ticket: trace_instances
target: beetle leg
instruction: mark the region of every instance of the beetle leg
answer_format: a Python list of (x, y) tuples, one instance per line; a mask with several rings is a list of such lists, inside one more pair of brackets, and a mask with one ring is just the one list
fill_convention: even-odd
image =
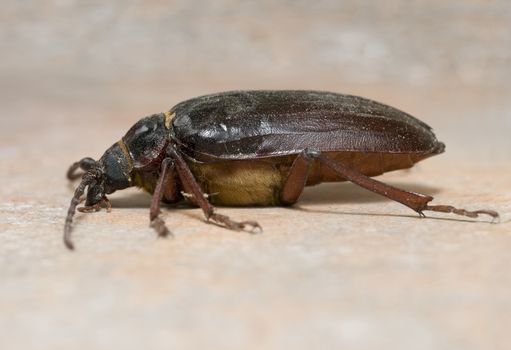
[(371, 178), (357, 171), (352, 169), (329, 157), (324, 155), (319, 155), (318, 158), (320, 162), (327, 166), (351, 182), (369, 190), (384, 196), (392, 200), (399, 202), (417, 212), (422, 216), (422, 211), (426, 209), (427, 203), (434, 199), (433, 197), (413, 192), (402, 190)]
[(306, 149), (299, 154), (295, 159), (292, 164), (280, 194), (280, 203), (289, 205), (295, 203), (301, 195), (306, 184), (310, 169), (315, 158), (319, 157), (319, 152)]
[[(89, 213), (97, 211), (100, 211), (102, 207), (102, 204), (104, 204), (107, 211), (107, 212), (111, 212), (112, 207), (110, 202), (106, 196), (104, 196), (99, 202), (91, 206), (86, 206), (78, 208), (76, 209), (80, 212), (85, 213)], [(84, 200), (80, 199), (80, 203)]]
[(168, 179), (169, 175), (173, 173), (175, 167), (173, 161), (169, 158), (165, 158), (162, 162), (160, 176), (153, 194), (151, 203), (150, 212), (150, 226), (154, 228), (158, 234), (159, 237), (165, 237), (172, 234), (171, 233), (166, 226), (164, 221), (159, 217), (160, 211), (160, 204), (163, 197), (165, 191), (164, 186), (168, 183)]
[(261, 227), (256, 221), (243, 221), (239, 222), (232, 220), (227, 216), (215, 213), (215, 208), (205, 197), (203, 192), (190, 170), (187, 164), (178, 152), (173, 145), (168, 147), (167, 151), (169, 155), (175, 163), (177, 172), (185, 191), (193, 196), (193, 201), (202, 209), (207, 220), (211, 220), (228, 228), (234, 230), (242, 230), (249, 227), (249, 232), (254, 233), (262, 231)]
[(324, 155), (319, 155), (318, 160), (348, 180), (362, 187), (405, 205), (418, 213), (422, 217), (424, 217), (423, 211), (427, 210), (441, 212), (452, 213), (466, 216), (474, 218), (481, 214), (485, 214), (495, 218), (500, 217), (497, 212), (490, 210), (486, 210), (468, 211), (464, 209), (458, 209), (451, 206), (441, 205), (436, 205), (432, 206), (426, 205), (434, 198), (430, 196), (408, 191), (402, 190), (371, 178), (359, 172), (349, 168), (337, 161)]

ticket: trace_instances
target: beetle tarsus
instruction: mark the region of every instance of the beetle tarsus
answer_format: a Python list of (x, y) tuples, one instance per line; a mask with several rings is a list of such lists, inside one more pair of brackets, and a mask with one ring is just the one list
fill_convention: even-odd
[(173, 236), (172, 232), (167, 228), (165, 222), (161, 218), (157, 217), (155, 217), (150, 223), (150, 227), (152, 227), (157, 233), (159, 238), (160, 237), (164, 237)]
[(64, 236), (64, 243), (66, 247), (70, 250), (75, 250), (74, 245), (70, 237), (68, 236)]
[(86, 206), (78, 208), (77, 209), (79, 212), (86, 213), (96, 212), (101, 210), (102, 208), (103, 203), (108, 213), (111, 212), (112, 207), (110, 202), (106, 196), (101, 199), (101, 201), (91, 206)]
[(231, 219), (227, 216), (215, 213), (213, 213), (208, 217), (208, 221), (212, 220), (213, 221), (224, 226), (229, 229), (237, 231), (241, 231), (243, 230), (253, 234), (260, 233), (262, 232), (262, 227), (255, 221), (244, 221), (238, 222)]
[(429, 206), (429, 205), (423, 210), (428, 210), (438, 212), (451, 213), (472, 218), (476, 218), (480, 215), (487, 215), (492, 217), (492, 221), (500, 221), (500, 216), (497, 211), (482, 209), (484, 210), (467, 211), (469, 210), (457, 208), (449, 205), (435, 205)]

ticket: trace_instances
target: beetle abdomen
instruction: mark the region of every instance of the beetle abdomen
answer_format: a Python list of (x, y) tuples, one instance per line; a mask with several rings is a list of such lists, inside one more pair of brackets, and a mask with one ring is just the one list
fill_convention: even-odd
[(443, 144), (438, 141), (428, 125), (409, 115), (392, 107), (370, 100), (355, 96), (315, 91), (234, 91), (200, 97), (185, 101), (175, 106), (172, 110), (175, 114), (172, 120), (173, 136), (183, 150), (193, 156), (203, 155), (222, 159), (252, 159), (296, 154), (307, 148), (327, 152), (338, 151), (428, 154), (437, 153), (443, 149)]
[(188, 162), (189, 167), (203, 191), (209, 195), (208, 199), (211, 203), (215, 204), (231, 206), (271, 206), (280, 204), (279, 196), (283, 181), (284, 170), (280, 167), (287, 167), (288, 170), (292, 160), (280, 158), (270, 158), (266, 160), (245, 160), (240, 161), (228, 160), (206, 163)]
[[(234, 206), (270, 206), (282, 204), (280, 200), (281, 190), (296, 155), (273, 157), (254, 160), (220, 160), (206, 163), (191, 161), (187, 163), (203, 190), (210, 195), (209, 199), (212, 204)], [(343, 152), (331, 152), (326, 155), (357, 171), (369, 176), (376, 176), (390, 171), (412, 167), (415, 163), (427, 157), (423, 154)], [(321, 165), (319, 161), (315, 160), (310, 170), (306, 185), (310, 186), (325, 182), (338, 182), (346, 180), (329, 168)]]

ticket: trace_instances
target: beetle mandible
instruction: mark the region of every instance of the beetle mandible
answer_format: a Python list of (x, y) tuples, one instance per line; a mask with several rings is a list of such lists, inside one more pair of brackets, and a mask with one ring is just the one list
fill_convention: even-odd
[[(98, 211), (103, 204), (110, 210), (110, 203), (105, 195), (133, 186), (140, 187), (152, 194), (150, 213), (150, 224), (161, 237), (170, 233), (160, 216), (160, 201), (171, 203), (179, 201), (184, 197), (202, 209), (206, 219), (234, 230), (249, 229), (253, 231), (261, 228), (256, 221), (236, 221), (217, 213), (213, 205), (254, 206), (291, 205), (297, 201), (305, 186), (334, 181), (348, 181), (405, 205), (424, 217), (423, 211), (435, 211), (475, 217), (482, 213), (498, 219), (498, 213), (492, 210), (480, 210), (470, 211), (447, 205), (428, 205), (433, 197), (400, 189), (370, 178), (389, 171), (408, 168), (419, 161), (444, 151), (444, 144), (438, 141), (429, 126), (408, 114), (387, 105), (356, 96), (317, 91), (279, 90), (261, 90), (257, 91), (236, 91), (213, 94), (195, 98), (179, 103), (167, 112), (148, 116), (139, 121), (97, 161), (87, 157), (72, 165), (66, 176), (71, 180), (82, 177), (70, 204), (64, 228), (64, 243), (72, 250), (71, 225), (75, 211), (86, 189), (85, 206), (77, 210), (84, 212)], [(80, 167), (82, 174), (75, 173)], [(205, 193), (215, 194), (207, 197)]]

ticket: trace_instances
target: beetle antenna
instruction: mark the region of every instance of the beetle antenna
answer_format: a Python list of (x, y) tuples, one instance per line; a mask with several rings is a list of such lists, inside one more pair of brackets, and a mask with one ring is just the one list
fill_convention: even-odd
[(66, 176), (69, 180), (74, 180), (82, 176), (84, 174), (79, 173), (75, 173), (77, 169), (81, 169), (85, 171), (87, 171), (91, 169), (98, 164), (97, 163), (94, 159), (93, 159), (89, 157), (85, 157), (79, 161), (72, 164), (68, 170)]
[(92, 184), (95, 180), (95, 174), (88, 172), (83, 175), (82, 180), (79, 185), (76, 189), (73, 197), (70, 204), (67, 215), (65, 223), (63, 240), (67, 248), (74, 251), (74, 245), (71, 239), (71, 226), (74, 214), (75, 214), (76, 208), (80, 202), (80, 199), (84, 192), (86, 187)]

